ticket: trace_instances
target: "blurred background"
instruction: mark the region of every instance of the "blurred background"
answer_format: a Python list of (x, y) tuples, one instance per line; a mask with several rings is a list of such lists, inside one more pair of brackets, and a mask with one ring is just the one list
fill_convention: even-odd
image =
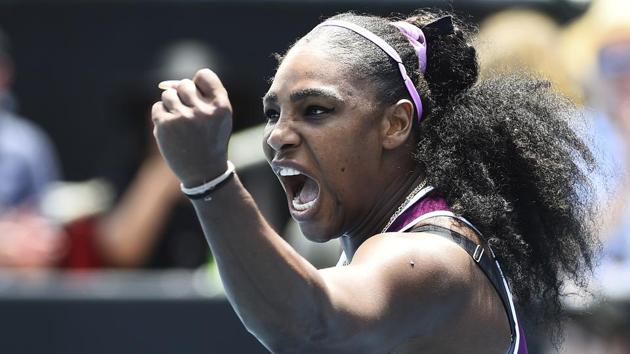
[(565, 306), (568, 317), (564, 345), (554, 347), (540, 324), (526, 324), (531, 353), (630, 353), (630, 190), (627, 178), (630, 131), (630, 0), (568, 0), (338, 1), (94, 0), (56, 1), (0, 0), (0, 319), (0, 353), (266, 353), (263, 347), (243, 328), (224, 297), (217, 271), (189, 202), (182, 197), (177, 182), (159, 157), (151, 136), (150, 107), (159, 97), (158, 81), (191, 77), (198, 68), (211, 67), (223, 80), (235, 109), (235, 133), (228, 152), (246, 186), (276, 230), (318, 267), (334, 266), (341, 250), (335, 242), (319, 246), (304, 240), (288, 215), (284, 196), (260, 151), (263, 117), (260, 101), (277, 64), (272, 53), (281, 52), (327, 16), (350, 10), (379, 14), (408, 13), (420, 7), (448, 8), (479, 27), (477, 42), (483, 77), (525, 70), (550, 79), (555, 88), (578, 103), (583, 114), (575, 118), (575, 127), (595, 149), (605, 173), (594, 178), (601, 207), (603, 255), (586, 295), (568, 288)]

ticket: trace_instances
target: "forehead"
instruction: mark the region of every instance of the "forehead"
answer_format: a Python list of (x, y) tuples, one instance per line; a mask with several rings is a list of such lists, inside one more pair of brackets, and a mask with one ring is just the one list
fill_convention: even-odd
[(353, 95), (358, 89), (349, 74), (347, 66), (335, 59), (334, 55), (327, 50), (326, 46), (315, 42), (309, 42), (307, 43), (299, 43), (290, 50), (281, 63), (275, 75), (271, 86), (269, 92), (279, 96), (284, 92), (323, 86), (337, 91), (345, 95)]

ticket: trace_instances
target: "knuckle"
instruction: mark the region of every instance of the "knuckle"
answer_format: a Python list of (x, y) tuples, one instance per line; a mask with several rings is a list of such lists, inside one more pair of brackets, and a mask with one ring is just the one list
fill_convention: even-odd
[(161, 95), (162, 100), (165, 101), (163, 100), (168, 100), (169, 98), (169, 93), (173, 91), (173, 89), (171, 88), (168, 89), (163, 91)]
[(151, 110), (151, 119), (155, 125), (156, 124), (157, 124), (167, 112), (162, 102), (160, 101), (155, 103), (154, 103)]
[(214, 111), (214, 107), (212, 105), (202, 104), (204, 105), (199, 105), (194, 108), (193, 110), (197, 116), (206, 117), (212, 116)]
[(177, 96), (181, 103), (186, 104), (188, 103), (190, 96), (189, 91), (185, 90), (180, 88), (177, 92)]
[(158, 112), (162, 110), (162, 103), (163, 102), (159, 101), (153, 104), (151, 108), (152, 116), (155, 116)]
[(189, 98), (193, 98), (195, 94), (195, 88), (194, 84), (190, 85), (186, 85), (180, 86), (180, 88), (178, 92), (180, 96), (186, 97)]
[(195, 82), (205, 81), (208, 84), (213, 86), (220, 82), (218, 76), (211, 70), (207, 68), (205, 68), (198, 71), (195, 76)]
[(216, 106), (222, 110), (222, 112), (231, 113), (232, 109), (230, 101), (227, 95), (221, 95), (216, 98)]
[(210, 76), (214, 74), (214, 72), (208, 68), (203, 68), (197, 71), (195, 76), (198, 77), (206, 77)]
[(177, 88), (173, 87), (166, 90), (164, 91), (164, 95), (165, 95), (170, 98), (176, 98), (177, 96)]
[(168, 119), (169, 118), (163, 115), (165, 114), (161, 113), (157, 113), (159, 114), (154, 114), (152, 117), (152, 121), (154, 125), (157, 125)]
[(214, 109), (214, 115), (221, 116), (230, 115), (231, 113), (231, 107), (223, 105), (216, 105)]
[(197, 93), (197, 89), (195, 85), (192, 81), (188, 80), (188, 82), (184, 84), (180, 85), (180, 87), (178, 91), (179, 97), (183, 99), (188, 105), (193, 105), (196, 103)]
[(181, 117), (185, 118), (190, 119), (196, 118), (198, 115), (195, 111), (194, 109), (187, 109), (180, 113)]
[(185, 79), (181, 81), (178, 87), (178, 91), (181, 92), (187, 91), (191, 89), (191, 86), (194, 87), (194, 83), (190, 80), (189, 79)]

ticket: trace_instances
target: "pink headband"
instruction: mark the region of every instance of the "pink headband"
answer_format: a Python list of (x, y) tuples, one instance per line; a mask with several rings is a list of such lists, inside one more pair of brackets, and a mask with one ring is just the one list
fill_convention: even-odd
[[(381, 38), (370, 31), (362, 27), (350, 22), (338, 20), (330, 20), (322, 23), (314, 28), (326, 26), (335, 26), (345, 28), (353, 31), (371, 41), (387, 53), (390, 57), (396, 61), (405, 85), (416, 107), (418, 122), (420, 122), (422, 117), (423, 109), (422, 103), (418, 92), (412, 81), (408, 75), (405, 69), (401, 59), (397, 51)], [(392, 23), (391, 24), (398, 28), (408, 39), (413, 47), (418, 57), (420, 70), (423, 74), (426, 69), (426, 41), (422, 30), (411, 24), (403, 21)]]

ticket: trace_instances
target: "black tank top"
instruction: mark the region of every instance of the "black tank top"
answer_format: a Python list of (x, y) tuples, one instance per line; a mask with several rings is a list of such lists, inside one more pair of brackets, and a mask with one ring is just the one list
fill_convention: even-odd
[[(502, 302), (508, 316), (508, 322), (510, 326), (511, 337), (511, 343), (507, 353), (510, 354), (517, 354), (527, 353), (524, 337), (521, 332), (521, 340), (519, 344), (519, 348), (516, 348), (516, 343), (515, 339), (516, 331), (515, 324), (517, 320), (513, 315), (510, 298), (504, 282), (502, 273), (493, 257), (486, 255), (484, 258), (485, 249), (463, 235), (450, 229), (437, 225), (421, 225), (409, 229), (405, 232), (427, 232), (444, 237), (456, 243), (470, 255), (489, 280), (497, 292)], [(520, 327), (518, 331), (523, 331)]]

